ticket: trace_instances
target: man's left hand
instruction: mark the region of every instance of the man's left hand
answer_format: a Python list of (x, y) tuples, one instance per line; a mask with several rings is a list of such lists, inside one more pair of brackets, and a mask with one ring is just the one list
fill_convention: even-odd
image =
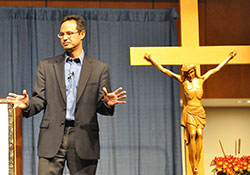
[(126, 96), (126, 91), (122, 91), (122, 88), (121, 87), (116, 90), (113, 92), (108, 93), (107, 89), (104, 87), (103, 86), (104, 100), (105, 101), (107, 105), (112, 106), (116, 105), (117, 104), (123, 104), (127, 102), (125, 101), (121, 101), (119, 100), (124, 99), (128, 96)]

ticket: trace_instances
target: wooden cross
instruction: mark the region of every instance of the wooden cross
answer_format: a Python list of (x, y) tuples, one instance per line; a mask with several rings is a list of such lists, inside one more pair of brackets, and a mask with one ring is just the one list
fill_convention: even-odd
[(130, 47), (130, 63), (132, 66), (145, 65), (151, 65), (143, 58), (145, 53), (151, 54), (153, 58), (157, 60), (160, 64), (165, 65), (195, 64), (219, 64), (228, 56), (231, 51), (236, 50), (237, 54), (236, 58), (230, 61), (229, 64), (250, 64), (250, 46), (242, 46), (238, 45), (232, 46), (200, 46), (199, 43), (198, 3), (198, 0), (180, 0), (181, 28), (181, 38), (182, 46), (172, 47)]
[[(182, 46), (172, 47), (130, 47), (130, 63), (132, 66), (147, 65), (151, 64), (143, 58), (145, 53), (151, 54), (153, 58), (157, 60), (157, 62), (163, 65), (169, 65), (192, 64), (218, 64), (222, 62), (228, 56), (231, 51), (236, 50), (237, 54), (236, 58), (230, 61), (229, 64), (250, 64), (250, 46), (212, 46), (200, 46), (199, 41), (198, 6), (198, 0), (180, 0), (181, 27), (181, 36)], [(188, 155), (188, 150), (187, 145), (185, 149), (186, 155), (186, 175), (193, 175), (191, 168), (189, 164)], [(204, 175), (204, 156), (202, 152), (200, 164), (198, 169), (199, 171), (199, 175)]]

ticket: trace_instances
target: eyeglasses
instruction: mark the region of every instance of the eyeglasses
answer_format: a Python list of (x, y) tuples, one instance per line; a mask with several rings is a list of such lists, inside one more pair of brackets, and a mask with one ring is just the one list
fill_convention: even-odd
[(57, 37), (61, 39), (62, 38), (65, 36), (67, 36), (67, 38), (73, 37), (71, 36), (80, 32), (79, 31), (75, 32), (73, 32), (67, 31), (69, 32), (61, 33), (57, 34)]

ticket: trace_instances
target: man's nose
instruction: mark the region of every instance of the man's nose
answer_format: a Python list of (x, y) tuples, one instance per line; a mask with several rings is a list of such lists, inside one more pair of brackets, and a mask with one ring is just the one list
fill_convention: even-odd
[(62, 38), (64, 40), (66, 40), (70, 37), (67, 35), (63, 35)]

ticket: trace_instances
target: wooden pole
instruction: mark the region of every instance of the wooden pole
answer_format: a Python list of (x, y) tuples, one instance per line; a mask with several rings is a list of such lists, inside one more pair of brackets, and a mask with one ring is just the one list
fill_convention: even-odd
[(235, 140), (235, 156), (237, 156), (237, 140)]
[(241, 143), (241, 139), (239, 137), (238, 148), (238, 154), (240, 154), (240, 149)]
[(220, 139), (219, 142), (219, 143), (221, 147), (224, 157), (226, 157), (226, 155), (223, 148), (221, 141)]

